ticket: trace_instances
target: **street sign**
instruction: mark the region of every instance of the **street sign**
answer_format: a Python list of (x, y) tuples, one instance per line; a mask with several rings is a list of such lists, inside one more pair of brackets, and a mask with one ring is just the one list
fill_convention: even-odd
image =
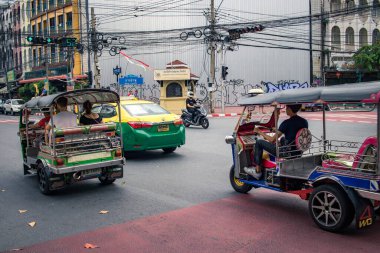
[(120, 68), (116, 67), (118, 68), (113, 68), (113, 72), (115, 75), (119, 75), (121, 72), (121, 68)]
[(119, 78), (119, 84), (122, 85), (142, 85), (144, 83), (144, 79), (141, 77), (134, 75), (129, 75)]

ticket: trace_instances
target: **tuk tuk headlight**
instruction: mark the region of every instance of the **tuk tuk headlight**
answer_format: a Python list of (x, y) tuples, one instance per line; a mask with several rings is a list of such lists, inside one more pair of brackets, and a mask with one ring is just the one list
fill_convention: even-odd
[(225, 142), (228, 144), (235, 144), (236, 142), (235, 138), (232, 136), (226, 136), (225, 138)]

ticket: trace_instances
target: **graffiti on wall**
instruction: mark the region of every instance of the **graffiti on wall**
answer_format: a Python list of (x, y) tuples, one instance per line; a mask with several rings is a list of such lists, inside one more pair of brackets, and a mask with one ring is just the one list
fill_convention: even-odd
[(291, 80), (289, 81), (280, 81), (276, 83), (278, 84), (274, 84), (270, 82), (262, 82), (263, 86), (264, 87), (265, 87), (264, 91), (268, 93), (270, 93), (278, 91), (292, 89), (309, 88), (310, 86), (308, 82), (301, 83), (298, 81)]
[[(225, 82), (223, 87), (219, 82), (216, 86), (216, 89), (213, 93), (216, 107), (221, 107), (222, 103), (222, 87), (225, 99), (224, 100), (225, 106), (237, 106), (240, 98), (248, 94), (249, 89), (261, 88), (268, 93), (284, 90), (304, 88), (308, 88), (310, 87), (309, 83), (292, 80), (282, 80), (275, 83), (262, 81), (260, 84), (247, 84), (241, 79), (233, 79)], [(159, 84), (155, 83), (154, 84), (132, 85), (127, 85), (122, 87), (118, 87), (117, 84), (110, 84), (111, 90), (119, 91), (122, 96), (126, 96), (129, 94), (136, 94), (141, 99), (148, 100), (159, 103), (160, 93), (160, 89)], [(198, 83), (195, 85), (196, 93), (196, 97), (205, 104), (209, 99), (209, 94), (207, 84), (203, 83)]]

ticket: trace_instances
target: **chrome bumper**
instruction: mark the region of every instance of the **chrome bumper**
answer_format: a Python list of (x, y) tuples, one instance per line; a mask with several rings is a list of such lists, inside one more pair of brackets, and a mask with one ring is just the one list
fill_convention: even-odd
[(84, 170), (99, 168), (115, 166), (120, 165), (124, 165), (124, 158), (116, 160), (101, 162), (100, 162), (92, 164), (81, 165), (75, 166), (66, 167), (62, 168), (50, 167), (50, 168), (54, 174), (63, 174), (72, 172), (76, 172)]
[(378, 192), (373, 192), (357, 189), (356, 188), (357, 193), (362, 197), (368, 199), (380, 201), (380, 193)]

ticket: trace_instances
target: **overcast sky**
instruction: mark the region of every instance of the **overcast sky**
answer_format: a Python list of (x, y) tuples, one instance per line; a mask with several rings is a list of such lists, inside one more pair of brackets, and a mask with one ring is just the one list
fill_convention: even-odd
[[(90, 0), (90, 6), (95, 7), (96, 14), (99, 31), (115, 33), (126, 32), (117, 36), (122, 36), (127, 40), (125, 53), (148, 64), (155, 69), (163, 69), (170, 61), (178, 59), (188, 64), (194, 74), (201, 76), (201, 81), (206, 82), (209, 70), (209, 57), (206, 46), (203, 42), (204, 36), (197, 38), (190, 35), (186, 42), (179, 38), (181, 32), (188, 32), (195, 31), (194, 27), (207, 26), (205, 15), (210, 9), (210, 1), (202, 0), (144, 0), (138, 1)], [(254, 84), (262, 81), (275, 83), (282, 80), (296, 80), (300, 82), (309, 81), (309, 52), (300, 50), (287, 50), (267, 47), (291, 46), (297, 48), (307, 48), (308, 32), (306, 24), (289, 26), (285, 24), (276, 28), (267, 28), (261, 33), (251, 33), (245, 34), (236, 42), (248, 45), (264, 46), (264, 48), (241, 46), (235, 52), (228, 51), (225, 64), (229, 66), (229, 79), (242, 79), (245, 83)], [(292, 17), (308, 16), (308, 1), (302, 0), (216, 0), (214, 8), (219, 8), (217, 13), (218, 23), (221, 27), (218, 31), (225, 35), (232, 24), (247, 23), (254, 25), (275, 20), (285, 20)], [(152, 82), (153, 75), (151, 71), (145, 71), (141, 68), (132, 65), (122, 57), (109, 55), (104, 49), (101, 58), (101, 64), (102, 84), (114, 83), (116, 78), (112, 74), (112, 68), (120, 63), (123, 69), (123, 74), (142, 74), (148, 82)], [(168, 30), (165, 32), (153, 33), (158, 30)], [(217, 58), (219, 65), (220, 57)], [(238, 28), (239, 24), (233, 27)], [(114, 45), (118, 44), (117, 40)]]

